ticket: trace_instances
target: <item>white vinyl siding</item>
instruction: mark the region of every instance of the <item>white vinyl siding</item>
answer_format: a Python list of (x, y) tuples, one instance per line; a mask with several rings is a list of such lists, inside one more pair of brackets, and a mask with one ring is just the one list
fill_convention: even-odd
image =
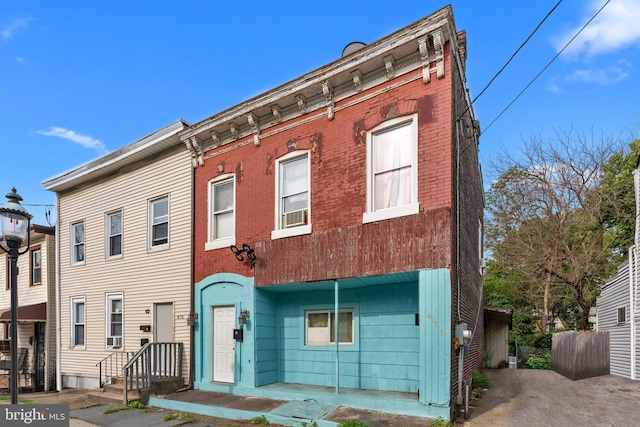
[[(116, 262), (105, 259), (104, 244), (86, 245), (88, 264), (82, 269), (70, 267), (70, 233), (60, 234), (61, 284), (61, 310), (62, 342), (69, 343), (70, 306), (69, 297), (82, 293), (86, 295), (88, 327), (84, 352), (71, 351), (63, 346), (60, 360), (63, 379), (69, 376), (84, 378), (92, 384), (97, 384), (98, 371), (94, 365), (112, 352), (106, 348), (106, 323), (105, 292), (126, 290), (123, 341), (122, 351), (134, 351), (140, 348), (140, 339), (153, 337), (150, 333), (141, 331), (138, 326), (153, 323), (153, 303), (173, 302), (175, 316), (186, 319), (190, 311), (192, 232), (191, 214), (192, 210), (192, 178), (191, 156), (179, 140), (174, 147), (168, 149), (160, 156), (154, 154), (153, 161), (139, 164), (123, 173), (59, 195), (60, 224), (80, 217), (85, 219), (88, 242), (104, 242), (105, 213), (120, 210), (127, 215), (122, 231), (126, 241), (125, 256)], [(170, 245), (166, 245), (166, 250), (149, 250), (150, 201), (165, 195), (169, 200), (169, 227)], [(185, 343), (183, 371), (188, 376), (190, 351), (189, 344), (190, 328), (185, 320), (174, 320), (174, 341)], [(129, 194), (123, 200), (122, 194)]]
[(367, 133), (367, 204), (363, 219), (365, 223), (418, 213), (417, 188), (418, 181), (417, 174), (417, 115), (389, 120)]
[(598, 330), (605, 330), (609, 331), (610, 343), (610, 373), (628, 378), (631, 378), (630, 351), (630, 323), (618, 323), (618, 308), (628, 305), (629, 297), (629, 270), (628, 261), (619, 266), (616, 275), (609, 279), (606, 284), (602, 287), (601, 294), (597, 299), (597, 320)]
[(292, 152), (277, 160), (276, 164), (275, 185), (276, 192), (275, 207), (275, 224), (272, 233), (272, 239), (287, 237), (311, 233), (311, 220), (310, 203), (311, 197), (310, 162), (309, 153)]
[(227, 248), (236, 243), (235, 236), (235, 180), (233, 176), (225, 175), (217, 178), (209, 184), (209, 191), (208, 240), (205, 247), (206, 251), (225, 247)]

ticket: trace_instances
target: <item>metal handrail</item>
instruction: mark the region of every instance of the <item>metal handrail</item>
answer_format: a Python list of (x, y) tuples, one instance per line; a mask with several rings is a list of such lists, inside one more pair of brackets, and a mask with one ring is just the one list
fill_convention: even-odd
[(168, 342), (166, 343), (147, 343), (127, 362), (122, 369), (123, 383), (123, 404), (128, 405), (128, 393), (132, 391), (150, 388), (153, 382), (157, 380), (182, 377), (183, 343), (176, 343)]
[[(99, 367), (99, 388), (101, 388), (107, 383), (122, 373), (122, 369), (135, 353), (136, 352), (112, 352), (110, 355), (104, 358), (94, 366)], [(103, 376), (103, 370), (105, 375)]]

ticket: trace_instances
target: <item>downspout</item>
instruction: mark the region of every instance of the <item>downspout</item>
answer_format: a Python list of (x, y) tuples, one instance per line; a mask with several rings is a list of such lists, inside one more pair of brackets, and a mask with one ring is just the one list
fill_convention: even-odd
[(335, 368), (336, 372), (336, 384), (335, 393), (339, 395), (339, 292), (338, 281), (336, 280), (334, 281), (335, 303), (335, 314), (334, 316), (335, 320), (334, 331), (336, 362)]
[(59, 193), (56, 191), (56, 211), (55, 246), (55, 293), (56, 315), (56, 360), (55, 364), (56, 372), (56, 389), (58, 392), (62, 391), (61, 358), (61, 311), (60, 272), (60, 220), (60, 210)]

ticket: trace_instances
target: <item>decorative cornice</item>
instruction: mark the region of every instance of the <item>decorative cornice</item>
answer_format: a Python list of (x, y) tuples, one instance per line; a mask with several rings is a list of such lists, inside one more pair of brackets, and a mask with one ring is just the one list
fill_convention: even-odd
[(201, 142), (194, 136), (184, 141), (187, 147), (191, 154), (192, 160), (192, 167), (196, 168), (204, 165), (204, 157), (203, 148)]
[(333, 93), (333, 89), (329, 80), (325, 80), (321, 82), (323, 92), (327, 106), (327, 114), (329, 121), (333, 120), (334, 116), (334, 108)]
[(383, 58), (384, 64), (385, 62), (385, 67), (387, 79), (391, 79), (395, 76), (394, 65), (394, 59), (392, 55), (388, 55)]
[(436, 65), (437, 75), (438, 79), (442, 79), (445, 75), (444, 62), (444, 46), (442, 32), (443, 31), (439, 30), (431, 33), (433, 39), (433, 43), (435, 51), (436, 59)]
[(247, 118), (248, 122), (251, 127), (254, 137), (253, 135), (254, 145), (256, 146), (260, 146), (260, 128), (259, 121), (258, 117), (254, 114), (250, 112), (247, 116)]
[(306, 112), (307, 106), (306, 98), (301, 94), (297, 94), (295, 98), (296, 98), (298, 109), (300, 112), (304, 114)]
[(354, 90), (359, 93), (362, 89), (362, 74), (359, 70), (355, 70), (351, 72), (351, 74), (354, 86)]
[(274, 104), (274, 105), (271, 106), (272, 115), (273, 115), (275, 123), (281, 123), (282, 121), (282, 115), (281, 110), (279, 106)]
[(236, 140), (239, 138), (239, 127), (233, 122), (229, 124), (230, 128), (230, 131), (233, 139)]
[(430, 83), (430, 65), (428, 47), (427, 42), (428, 44), (428, 38), (426, 35), (417, 39), (419, 48), (421, 65), (422, 65), (423, 78), (424, 84)]

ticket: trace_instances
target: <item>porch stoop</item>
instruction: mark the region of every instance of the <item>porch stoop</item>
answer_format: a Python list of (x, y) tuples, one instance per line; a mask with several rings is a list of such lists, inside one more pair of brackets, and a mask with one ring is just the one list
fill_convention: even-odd
[[(152, 387), (128, 392), (128, 398), (129, 402), (134, 401), (138, 401), (146, 405), (148, 404), (149, 396), (153, 394), (163, 395), (175, 392), (182, 387), (182, 378), (170, 378), (154, 381)], [(104, 385), (103, 389), (94, 391), (87, 393), (89, 400), (93, 403), (114, 406), (120, 406), (124, 405), (123, 396), (123, 381), (121, 376), (116, 378), (112, 378), (110, 383)]]

